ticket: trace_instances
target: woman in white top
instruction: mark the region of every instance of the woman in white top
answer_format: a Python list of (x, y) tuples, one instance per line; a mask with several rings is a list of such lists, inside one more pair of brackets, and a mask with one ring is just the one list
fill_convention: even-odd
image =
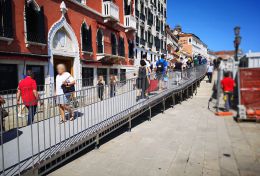
[(75, 81), (73, 77), (72, 77), (70, 73), (66, 72), (66, 68), (64, 64), (61, 64), (57, 65), (57, 70), (58, 74), (56, 77), (56, 93), (57, 99), (56, 101), (59, 106), (59, 109), (61, 117), (61, 121), (60, 123), (66, 122), (65, 114), (65, 110), (67, 110), (69, 112), (71, 121), (74, 120), (74, 115), (71, 108), (70, 107), (71, 93), (64, 93), (63, 89), (62, 88), (63, 85), (70, 86), (71, 86), (75, 85)]

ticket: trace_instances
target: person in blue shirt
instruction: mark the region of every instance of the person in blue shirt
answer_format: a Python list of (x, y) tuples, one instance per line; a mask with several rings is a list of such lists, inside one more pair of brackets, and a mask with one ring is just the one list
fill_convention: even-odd
[(161, 90), (164, 77), (166, 73), (168, 65), (168, 63), (165, 59), (165, 55), (163, 54), (162, 54), (160, 59), (156, 62), (156, 72), (157, 78), (159, 81), (159, 90)]

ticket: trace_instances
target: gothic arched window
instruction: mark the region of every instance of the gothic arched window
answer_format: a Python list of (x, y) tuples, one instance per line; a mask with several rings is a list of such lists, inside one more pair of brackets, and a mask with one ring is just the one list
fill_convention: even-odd
[(128, 40), (128, 49), (129, 53), (128, 51), (128, 57), (130, 58), (134, 58), (134, 42), (132, 40)]
[(12, 20), (12, 1), (10, 0), (0, 0), (0, 36), (2, 37), (11, 38), (13, 37)]
[(82, 25), (81, 29), (82, 45), (82, 51), (92, 52), (93, 51), (92, 44), (92, 32), (91, 27), (88, 28), (85, 22)]
[(98, 29), (97, 36), (97, 53), (104, 53), (104, 40), (103, 33), (101, 29)]
[(125, 56), (125, 52), (124, 39), (125, 38), (121, 37), (119, 38), (118, 47), (118, 52), (119, 56)]
[(111, 33), (111, 43), (112, 51), (112, 55), (117, 55), (117, 38), (115, 34), (113, 33)]
[(27, 41), (39, 43), (46, 43), (45, 34), (44, 13), (43, 7), (40, 8), (36, 2), (34, 1), (36, 0), (30, 0), (32, 1), (25, 0), (25, 9), (26, 27), (26, 33)]

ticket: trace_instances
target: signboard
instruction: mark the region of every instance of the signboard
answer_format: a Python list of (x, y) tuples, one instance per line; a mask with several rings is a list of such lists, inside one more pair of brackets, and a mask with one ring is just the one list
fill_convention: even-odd
[(240, 88), (240, 98), (241, 104), (247, 107), (248, 108), (260, 109), (260, 68), (240, 68)]

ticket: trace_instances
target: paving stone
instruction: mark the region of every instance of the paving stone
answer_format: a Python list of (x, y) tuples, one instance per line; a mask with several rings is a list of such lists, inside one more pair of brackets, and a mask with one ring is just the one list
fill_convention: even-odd
[(176, 105), (175, 107), (153, 117), (151, 122), (146, 121), (133, 128), (131, 133), (126, 132), (102, 145), (99, 150), (94, 150), (78, 158), (50, 174), (53, 176), (80, 176), (84, 175), (93, 176), (260, 176), (260, 124), (252, 123), (236, 123), (232, 117), (216, 117), (212, 112), (207, 110), (207, 103), (211, 92), (212, 85), (202, 82), (197, 94), (194, 98), (184, 102), (180, 105)]

